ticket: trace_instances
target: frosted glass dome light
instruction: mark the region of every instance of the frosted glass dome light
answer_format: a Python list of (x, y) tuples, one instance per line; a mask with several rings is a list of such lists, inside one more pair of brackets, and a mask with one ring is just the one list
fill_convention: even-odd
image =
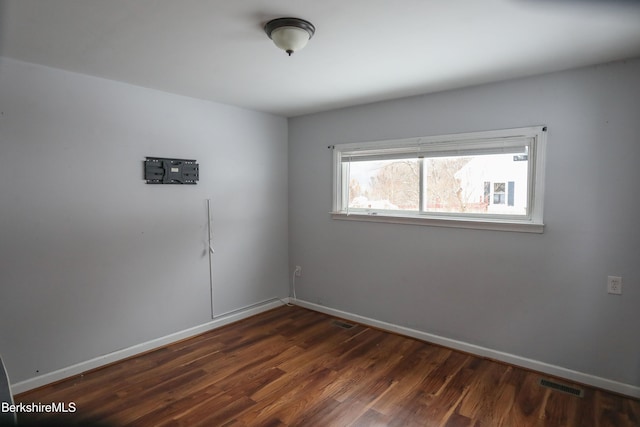
[(315, 27), (310, 22), (297, 18), (279, 18), (270, 21), (265, 24), (264, 29), (267, 34), (273, 41), (275, 45), (286, 52), (290, 56), (295, 52), (303, 48), (315, 33)]

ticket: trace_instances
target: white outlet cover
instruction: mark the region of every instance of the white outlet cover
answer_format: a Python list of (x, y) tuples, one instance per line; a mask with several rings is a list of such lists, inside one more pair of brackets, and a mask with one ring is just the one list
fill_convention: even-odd
[(607, 292), (610, 294), (621, 295), (622, 293), (622, 278), (617, 276), (608, 276), (607, 281)]

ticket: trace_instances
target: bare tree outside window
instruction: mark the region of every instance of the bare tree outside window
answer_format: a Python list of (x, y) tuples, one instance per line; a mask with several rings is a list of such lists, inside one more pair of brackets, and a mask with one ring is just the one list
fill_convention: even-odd
[(420, 197), (419, 193), (420, 167), (417, 159), (408, 159), (406, 160), (367, 161), (355, 162), (350, 165), (351, 178), (349, 188), (349, 207), (354, 208), (388, 209), (399, 210), (418, 210)]
[(426, 211), (467, 212), (470, 202), (470, 193), (463, 188), (462, 180), (457, 176), (463, 168), (472, 159), (469, 157), (449, 157), (445, 158), (435, 158), (425, 159), (426, 206)]

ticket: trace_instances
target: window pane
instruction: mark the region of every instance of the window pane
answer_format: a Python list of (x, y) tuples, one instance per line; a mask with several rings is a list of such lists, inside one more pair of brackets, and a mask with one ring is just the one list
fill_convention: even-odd
[(505, 202), (505, 183), (494, 183), (494, 199), (493, 203), (497, 205), (500, 204), (504, 204)]
[(459, 156), (431, 158), (424, 160), (424, 171), (425, 211), (430, 212), (457, 213), (476, 213), (526, 215), (528, 195), (527, 197), (528, 158), (511, 154), (489, 154), (491, 155)]
[(348, 167), (350, 180), (349, 185), (349, 208), (379, 209), (390, 210), (404, 210), (417, 211), (419, 206), (419, 190), (420, 168), (418, 159), (403, 159), (401, 160), (380, 160), (351, 162)]

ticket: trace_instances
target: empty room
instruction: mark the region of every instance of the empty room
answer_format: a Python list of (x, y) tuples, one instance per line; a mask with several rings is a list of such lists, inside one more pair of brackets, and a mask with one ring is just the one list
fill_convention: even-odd
[(0, 425), (183, 426), (640, 426), (640, 195), (640, 3), (635, 1), (467, 0), (336, 1), (106, 0), (0, 0)]

